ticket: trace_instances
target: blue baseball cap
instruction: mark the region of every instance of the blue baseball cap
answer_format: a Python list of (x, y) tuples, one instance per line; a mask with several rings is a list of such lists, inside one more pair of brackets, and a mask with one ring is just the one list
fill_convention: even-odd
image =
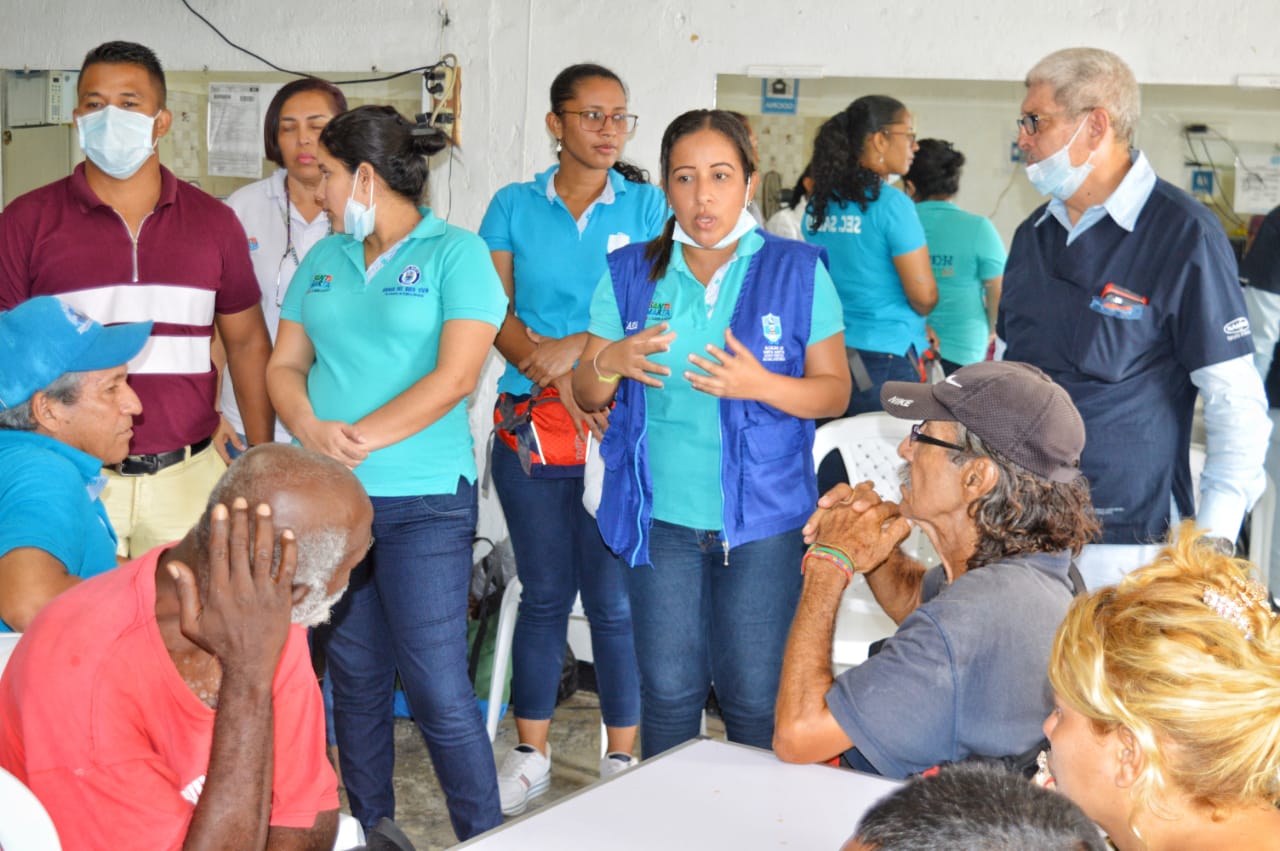
[(153, 323), (149, 321), (105, 327), (54, 297), (39, 295), (0, 315), (0, 409), (7, 409), (23, 403), (66, 373), (107, 369), (126, 363), (141, 351), (149, 336)]

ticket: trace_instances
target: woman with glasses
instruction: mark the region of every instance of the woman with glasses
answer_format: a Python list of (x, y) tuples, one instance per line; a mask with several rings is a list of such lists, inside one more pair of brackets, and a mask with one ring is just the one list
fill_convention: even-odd
[(927, 139), (919, 141), (918, 151), (903, 181), (907, 192), (916, 201), (916, 209), (927, 238), (938, 288), (938, 303), (928, 316), (928, 323), (937, 336), (942, 368), (947, 376), (964, 365), (984, 360), (995, 337), (995, 326), (1006, 256), (1000, 237), (990, 219), (962, 210), (950, 201), (958, 191), (965, 156), (945, 140)]
[(845, 343), (854, 385), (845, 416), (880, 410), (879, 389), (886, 380), (921, 380), (918, 360), (928, 348), (924, 318), (937, 303), (938, 295), (925, 235), (914, 205), (905, 194), (885, 184), (908, 171), (917, 148), (913, 116), (900, 101), (880, 94), (857, 98), (847, 109), (824, 123), (816, 136), (810, 169), (813, 185), (803, 231), (804, 240), (828, 249), (832, 274), (843, 306)]
[[(225, 201), (235, 212), (248, 237), (250, 256), (262, 295), (261, 303), (268, 330), (274, 345), (284, 296), (301, 260), (315, 243), (333, 232), (328, 216), (324, 215), (317, 197), (321, 176), (317, 166), (316, 147), (320, 132), (332, 117), (348, 109), (344, 94), (335, 85), (317, 78), (303, 78), (283, 85), (270, 102), (264, 120), (265, 157), (280, 167), (273, 175), (236, 190)], [(227, 462), (235, 458), (248, 447), (229, 371), (223, 374), (220, 403), (223, 422), (214, 440), (215, 447)], [(292, 437), (281, 422), (276, 423), (275, 441), (288, 443)]]
[[(495, 195), (479, 229), (511, 301), (495, 345), (509, 363), (498, 384), (500, 406), (520, 405), (537, 396), (545, 414), (550, 409), (563, 440), (580, 450), (588, 433), (599, 436), (607, 424), (607, 412), (585, 413), (574, 401), (570, 374), (585, 345), (591, 295), (604, 270), (608, 253), (631, 242), (645, 242), (661, 230), (667, 207), (661, 191), (647, 182), (647, 174), (619, 160), (637, 117), (628, 112), (626, 89), (616, 74), (600, 65), (582, 64), (565, 68), (552, 83), (546, 125), (555, 141), (557, 163), (527, 182), (508, 185)], [(516, 815), (548, 787), (551, 763), (548, 735), (561, 674), (569, 614), (579, 592), (590, 624), (593, 657), (608, 745), (599, 770), (603, 777), (630, 766), (640, 702), (630, 611), (620, 563), (606, 549), (593, 518), (584, 510), (581, 466), (526, 471), (516, 450), (496, 438), (492, 450), (492, 473), (509, 528), (523, 590), (514, 636), (512, 693), (519, 744), (504, 759), (498, 776), (504, 814)]]
[(325, 648), (333, 688), (334, 711), (342, 775), (353, 815), (370, 831), (381, 818), (394, 818), (394, 689), (397, 673), (417, 727), (425, 739), (456, 835), (464, 840), (502, 823), (492, 751), (468, 673), (467, 613), (477, 509), (475, 461), (466, 405), (505, 313), (507, 300), (480, 238), (444, 222), (421, 204), (428, 180), (427, 157), (446, 148), (447, 138), (438, 131), (411, 123), (389, 106), (361, 106), (332, 119), (322, 131), (316, 151), (322, 179), (319, 195), (337, 233), (314, 246), (301, 264), (282, 306), (278, 340), (267, 370), (268, 389), (278, 414), (303, 446), (339, 460), (354, 470), (372, 500), (374, 544), (353, 572), (345, 595), (335, 606)]
[(741, 122), (723, 110), (693, 110), (675, 119), (664, 133), (660, 157), (663, 185), (673, 214), (657, 239), (613, 252), (591, 302), (590, 336), (574, 374), (574, 390), (583, 408), (596, 411), (616, 402), (600, 452), (606, 470), (597, 524), (612, 550), (624, 557), (642, 682), (641, 745), (646, 759), (698, 735), (703, 707), (713, 684), (730, 741), (770, 749), (784, 645), (801, 588), (802, 526), (818, 498), (812, 468), (813, 418), (837, 415), (848, 401), (849, 375), (844, 360), (838, 299), (819, 249), (763, 232), (748, 210), (757, 175), (749, 139)]

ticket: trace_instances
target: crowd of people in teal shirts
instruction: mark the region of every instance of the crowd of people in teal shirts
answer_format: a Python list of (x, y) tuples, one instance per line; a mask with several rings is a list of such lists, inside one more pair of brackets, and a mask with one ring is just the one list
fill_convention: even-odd
[[(555, 146), (551, 167), (494, 195), (477, 235), (446, 223), (424, 206), (428, 159), (448, 142), (385, 106), (347, 108), (338, 91), (320, 80), (300, 80), (282, 89), (268, 113), (267, 141), (283, 171), (240, 199), (237, 212), (265, 233), (275, 220), (284, 257), (256, 264), (275, 342), (267, 383), (282, 425), (297, 442), (351, 465), (374, 502), (374, 543), (316, 643), (324, 648), (342, 775), (353, 813), (367, 827), (393, 814), (393, 684), (397, 675), (430, 752), (458, 837), (473, 837), (521, 811), (550, 784), (549, 739), (570, 611), (579, 594), (588, 618), (607, 745), (602, 777), (633, 766), (638, 730), (643, 757), (656, 755), (696, 735), (712, 688), (730, 740), (769, 748), (784, 644), (801, 588), (802, 526), (817, 498), (818, 480), (809, 461), (816, 423), (877, 408), (883, 381), (921, 378), (921, 357), (934, 347), (948, 370), (987, 356), (1004, 249), (989, 222), (952, 205), (964, 157), (946, 142), (916, 141), (912, 114), (892, 97), (862, 97), (821, 126), (807, 173), (799, 241), (767, 233), (749, 211), (761, 181), (747, 127), (728, 111), (695, 109), (674, 119), (663, 134), (657, 180), (621, 158), (636, 123), (622, 79), (604, 66), (566, 67), (551, 84), (546, 126)], [(492, 346), (508, 362), (497, 386), (503, 429), (512, 410), (541, 409), (538, 441), (494, 439), (488, 462), (508, 526), (523, 590), (513, 647), (512, 701), (519, 744), (497, 766), (467, 677), (467, 603), (477, 511), (477, 473), (466, 407)], [(596, 444), (604, 480), (599, 506), (583, 503), (587, 445)], [(907, 193), (888, 185), (902, 175)]]

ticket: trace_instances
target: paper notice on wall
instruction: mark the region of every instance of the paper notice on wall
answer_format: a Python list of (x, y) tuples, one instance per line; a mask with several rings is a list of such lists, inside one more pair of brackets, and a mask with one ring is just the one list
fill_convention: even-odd
[(209, 87), (207, 133), (207, 173), (212, 176), (261, 178), (263, 153), (262, 120), (262, 87), (255, 83), (210, 83)]
[(1237, 214), (1265, 214), (1280, 205), (1280, 153), (1276, 154), (1246, 154), (1237, 159), (1235, 168), (1234, 195), (1234, 209)]

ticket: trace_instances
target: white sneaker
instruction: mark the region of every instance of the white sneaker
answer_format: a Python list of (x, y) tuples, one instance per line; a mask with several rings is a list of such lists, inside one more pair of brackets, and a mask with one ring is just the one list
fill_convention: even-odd
[(630, 754), (622, 752), (612, 752), (600, 759), (600, 775), (601, 779), (608, 778), (636, 765), (638, 761)]
[(498, 785), (502, 812), (506, 817), (523, 813), (532, 799), (546, 792), (549, 786), (551, 765), (549, 743), (546, 757), (531, 745), (521, 744), (509, 752), (498, 771)]

